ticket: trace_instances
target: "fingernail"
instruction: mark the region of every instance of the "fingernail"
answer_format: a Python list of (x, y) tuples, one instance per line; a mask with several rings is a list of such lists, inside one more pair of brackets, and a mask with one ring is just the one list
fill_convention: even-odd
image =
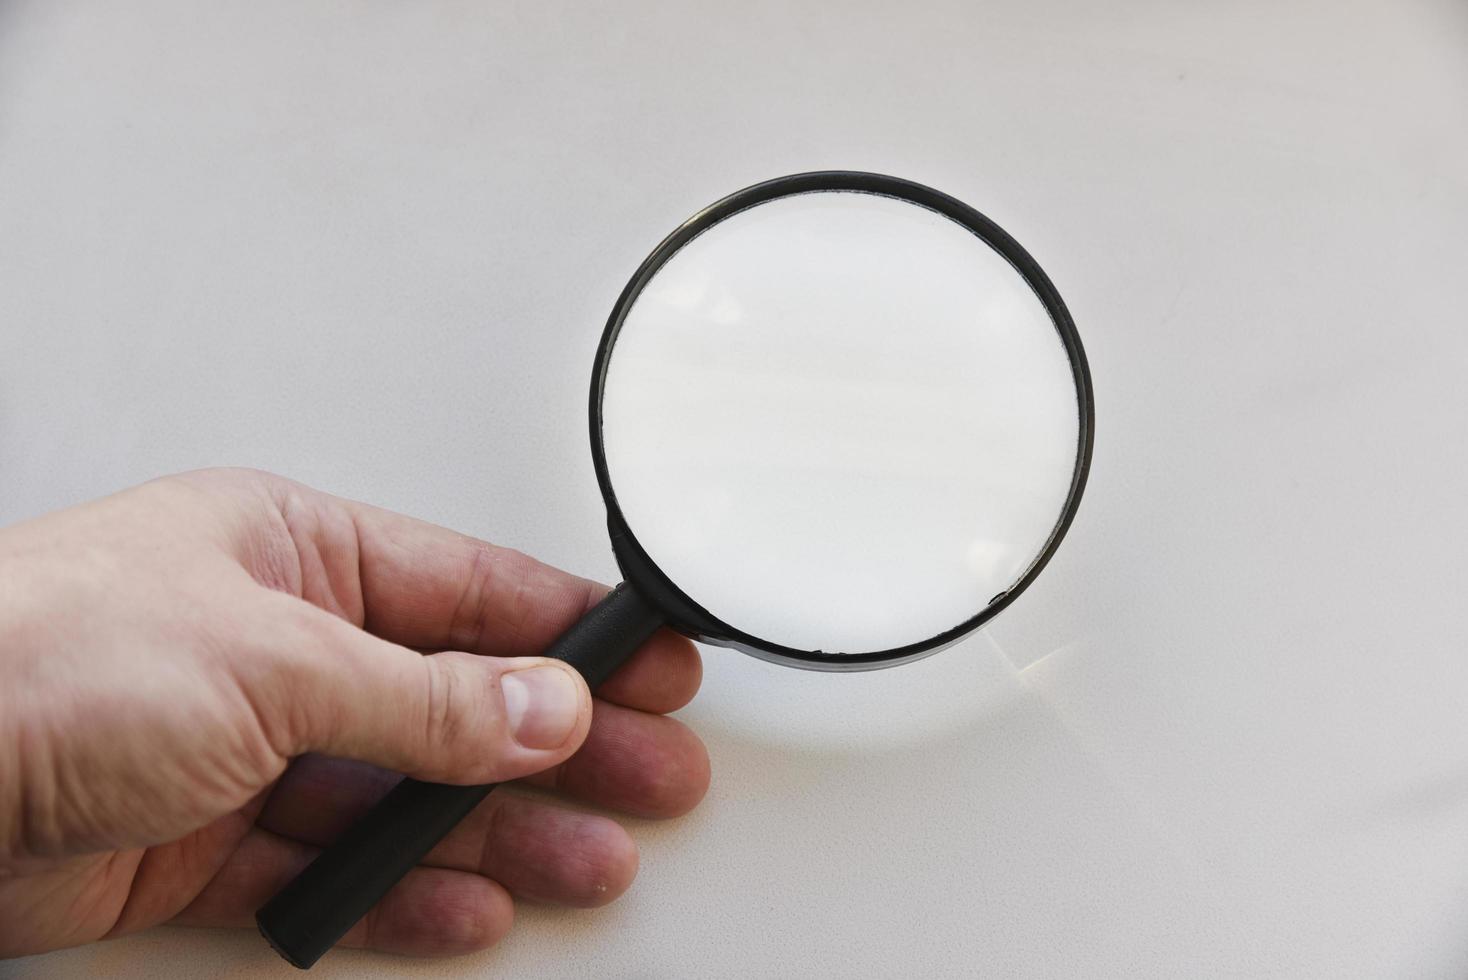
[(501, 688), (511, 733), (520, 745), (534, 749), (552, 749), (563, 745), (576, 727), (580, 703), (578, 685), (566, 671), (553, 666), (540, 666), (502, 675)]

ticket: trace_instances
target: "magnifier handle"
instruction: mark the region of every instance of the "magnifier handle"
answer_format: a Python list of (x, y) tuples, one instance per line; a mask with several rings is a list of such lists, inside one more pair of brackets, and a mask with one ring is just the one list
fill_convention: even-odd
[[(282, 957), (297, 968), (308, 969), (482, 800), (495, 788), (495, 784), (471, 786), (435, 784), (406, 778), (257, 912), (256, 921), (263, 936)], [(664, 623), (664, 616), (623, 582), (556, 641), (543, 655), (573, 665), (594, 689)]]

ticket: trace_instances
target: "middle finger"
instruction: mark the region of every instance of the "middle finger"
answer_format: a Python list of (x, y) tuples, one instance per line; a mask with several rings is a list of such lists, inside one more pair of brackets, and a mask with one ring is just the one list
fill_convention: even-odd
[[(637, 848), (620, 824), (605, 817), (580, 813), (499, 790), (479, 805), (424, 857), (422, 866), (477, 873), (496, 881), (521, 898), (580, 907), (600, 906), (623, 894), (635, 875), (638, 862)], [(263, 829), (294, 841), (320, 847), (335, 840), (382, 797), (402, 777), (363, 763), (312, 755), (299, 758), (282, 777), (256, 822)]]

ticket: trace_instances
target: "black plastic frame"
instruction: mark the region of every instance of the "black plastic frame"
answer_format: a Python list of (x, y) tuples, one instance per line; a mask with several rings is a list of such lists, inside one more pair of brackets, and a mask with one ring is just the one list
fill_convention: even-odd
[[(589, 418), (592, 452), (597, 479), (606, 504), (613, 551), (627, 582), (668, 617), (668, 624), (699, 640), (736, 649), (771, 662), (808, 669), (842, 671), (873, 669), (912, 661), (942, 650), (991, 620), (1027, 588), (1052, 557), (1075, 517), (1090, 468), (1094, 433), (1094, 405), (1089, 368), (1073, 320), (1052, 283), (1031, 255), (998, 225), (970, 206), (930, 187), (895, 177), (855, 171), (819, 171), (779, 177), (737, 191), (692, 216), (662, 241), (635, 272), (615, 304), (597, 349), (590, 391)], [(602, 398), (612, 351), (626, 316), (647, 283), (675, 253), (708, 228), (744, 210), (782, 197), (815, 192), (865, 192), (906, 201), (942, 214), (972, 232), (1006, 258), (1029, 284), (1048, 312), (1069, 357), (1078, 398), (1079, 435), (1077, 457), (1064, 509), (1044, 548), (1013, 587), (974, 616), (926, 640), (889, 650), (852, 654), (799, 650), (752, 636), (716, 618), (675, 585), (643, 550), (619, 509), (606, 462), (602, 428)]]

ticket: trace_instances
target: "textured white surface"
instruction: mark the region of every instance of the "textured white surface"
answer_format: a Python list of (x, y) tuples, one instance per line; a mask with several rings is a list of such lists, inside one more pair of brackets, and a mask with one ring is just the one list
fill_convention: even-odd
[[(1170, 4), (775, 3), (68, 3), (0, 4), (0, 520), (13, 520), (181, 467), (251, 463), (509, 543), (576, 570), (612, 576), (583, 427), (587, 365), (602, 321), (631, 268), (686, 213), (728, 190), (774, 174), (830, 166), (895, 172), (955, 193), (1014, 231), (1056, 280), (1081, 326), (1097, 381), (1096, 469), (1078, 522), (1052, 566), (986, 636), (901, 670), (853, 676), (808, 675), (711, 650), (705, 694), (684, 715), (708, 738), (717, 775), (708, 803), (683, 821), (632, 826), (645, 858), (635, 890), (599, 913), (525, 908), (509, 941), (487, 955), (433, 964), (338, 952), (317, 967), (319, 977), (1055, 976), (1460, 977), (1468, 973), (1468, 628), (1465, 624), (1468, 399), (1463, 267), (1468, 256), (1468, 15), (1459, 2)], [(5, 977), (294, 977), (253, 935), (160, 930), (113, 944), (0, 965)]]

